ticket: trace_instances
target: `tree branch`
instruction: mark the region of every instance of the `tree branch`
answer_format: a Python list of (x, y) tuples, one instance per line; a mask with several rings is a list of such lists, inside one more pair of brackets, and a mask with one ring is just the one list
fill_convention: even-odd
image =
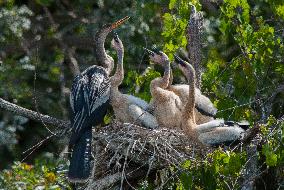
[(194, 6), (193, 6), (191, 10), (191, 13), (187, 28), (187, 32), (186, 35), (188, 43), (187, 47), (190, 57), (190, 61), (194, 68), (196, 73), (196, 85), (200, 90), (201, 84), (201, 69), (202, 53), (201, 51), (202, 47), (202, 43), (203, 23), (203, 17), (201, 13), (202, 12), (197, 12)]
[(9, 102), (1, 98), (0, 99), (0, 108), (5, 110), (31, 119), (36, 121), (43, 122), (50, 125), (56, 126), (60, 128), (64, 128), (65, 129), (70, 127), (70, 122), (68, 121), (62, 120), (46, 115), (30, 110), (19, 106), (15, 104)]

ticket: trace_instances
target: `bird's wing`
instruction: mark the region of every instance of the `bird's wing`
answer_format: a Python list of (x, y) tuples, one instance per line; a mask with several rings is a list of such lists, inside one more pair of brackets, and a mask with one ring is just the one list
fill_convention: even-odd
[(104, 70), (98, 67), (91, 67), (78, 76), (74, 79), (71, 91), (70, 98), (71, 112), (72, 110), (71, 119), (73, 133), (70, 140), (71, 144), (75, 142), (79, 138), (81, 133), (90, 128), (102, 122), (108, 105), (108, 101), (110, 96), (110, 83), (109, 78)]
[(138, 106), (142, 108), (144, 110), (148, 109), (149, 105), (147, 102), (140, 98), (136, 97), (132, 95), (126, 94), (124, 94), (127, 98), (129, 102), (129, 104), (133, 104)]
[(90, 114), (91, 113), (95, 112), (96, 109), (103, 104), (109, 100), (110, 96), (110, 82), (109, 78), (103, 75), (101, 75), (93, 74), (91, 80), (90, 91), (88, 99), (90, 99), (91, 100), (89, 110)]
[(195, 106), (196, 108), (201, 114), (213, 117), (216, 115), (217, 111), (217, 109), (210, 100), (209, 98), (203, 95), (202, 94), (200, 90), (196, 88), (195, 91)]

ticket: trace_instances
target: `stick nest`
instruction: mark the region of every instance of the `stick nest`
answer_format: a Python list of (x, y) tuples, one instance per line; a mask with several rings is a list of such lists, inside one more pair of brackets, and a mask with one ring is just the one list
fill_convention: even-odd
[[(150, 130), (136, 125), (130, 124), (114, 123), (106, 127), (101, 128), (93, 133), (94, 161), (93, 181), (89, 183), (89, 188), (103, 189), (112, 182), (118, 182), (122, 179), (130, 178), (134, 179), (147, 177), (152, 172), (166, 167), (167, 166), (178, 166), (186, 160), (190, 160), (199, 159), (211, 151), (211, 149), (192, 140), (179, 131), (162, 128), (154, 130)], [(107, 182), (107, 184), (101, 185), (103, 179)]]

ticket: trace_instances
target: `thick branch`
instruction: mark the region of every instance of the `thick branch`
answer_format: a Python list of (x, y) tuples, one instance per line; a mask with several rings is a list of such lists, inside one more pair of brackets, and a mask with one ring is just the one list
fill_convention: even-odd
[(90, 183), (91, 184), (89, 184), (87, 189), (95, 189), (100, 190), (108, 188), (110, 186), (111, 186), (116, 183), (121, 179), (122, 174), (121, 172), (117, 172), (117, 173), (110, 175), (107, 176), (103, 178)]
[(15, 114), (23, 116), (40, 122), (45, 122), (43, 123), (63, 128), (69, 128), (70, 126), (70, 122), (68, 121), (61, 120), (53, 117), (36, 112), (19, 106), (17, 105), (4, 100), (5, 99), (0, 98), (0, 108), (1, 108), (7, 111), (15, 113)]

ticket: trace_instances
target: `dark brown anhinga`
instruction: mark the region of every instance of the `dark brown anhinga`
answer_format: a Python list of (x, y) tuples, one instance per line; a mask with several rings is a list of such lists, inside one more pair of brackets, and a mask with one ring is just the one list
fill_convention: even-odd
[(95, 35), (95, 53), (97, 61), (100, 66), (94, 65), (88, 68), (80, 74), (76, 76), (73, 82), (70, 97), (71, 112), (70, 116), (72, 131), (72, 133), (68, 147), (73, 149), (72, 155), (69, 168), (68, 177), (71, 182), (85, 182), (90, 177), (92, 168), (91, 163), (91, 158), (92, 126), (97, 126), (102, 122), (109, 105), (110, 91), (110, 82), (109, 75), (113, 68), (113, 59), (105, 53), (104, 43), (107, 36), (111, 31), (129, 19), (128, 16), (111, 24), (104, 25)]

